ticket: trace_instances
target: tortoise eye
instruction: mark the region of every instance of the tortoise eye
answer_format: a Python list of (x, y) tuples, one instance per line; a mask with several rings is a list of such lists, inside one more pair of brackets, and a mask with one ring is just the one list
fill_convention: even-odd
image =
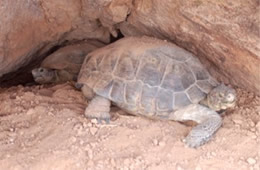
[(233, 94), (228, 94), (227, 97), (228, 102), (229, 101), (233, 101), (235, 97)]
[(40, 68), (39, 71), (42, 72), (44, 71), (43, 68)]

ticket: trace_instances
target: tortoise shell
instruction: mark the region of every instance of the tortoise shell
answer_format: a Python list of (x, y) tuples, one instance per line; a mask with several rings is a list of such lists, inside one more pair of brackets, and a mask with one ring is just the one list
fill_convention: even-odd
[(95, 41), (89, 41), (82, 43), (73, 45), (69, 45), (65, 47), (61, 48), (53, 53), (46, 58), (45, 58), (41, 64), (41, 67), (58, 70), (65, 70), (71, 73), (75, 73), (75, 74), (79, 72), (82, 64), (87, 54), (95, 49), (103, 46), (103, 44)]
[(106, 98), (110, 100), (115, 104), (130, 113), (153, 116), (154, 115), (163, 117), (175, 110), (179, 109), (192, 103), (197, 103), (206, 97), (207, 93), (218, 84), (210, 75), (195, 56), (189, 52), (169, 42), (149, 37), (129, 37), (118, 40), (114, 43), (89, 53), (83, 64), (78, 78), (78, 82), (88, 86), (98, 95)]

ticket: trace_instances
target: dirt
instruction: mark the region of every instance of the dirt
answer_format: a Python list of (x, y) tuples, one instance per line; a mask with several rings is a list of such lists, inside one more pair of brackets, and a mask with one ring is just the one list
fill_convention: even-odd
[(113, 109), (114, 120), (109, 124), (99, 124), (94, 120), (90, 121), (83, 116), (84, 110), (87, 104), (84, 99), (81, 93), (73, 88), (69, 83), (53, 86), (34, 86), (28, 87), (18, 86), (0, 90), (0, 169), (3, 170), (44, 170), (48, 169), (53, 170), (66, 170), (105, 169), (140, 170), (145, 169), (154, 170), (169, 169), (184, 170), (188, 169), (201, 170), (236, 170), (260, 170), (260, 97), (256, 96), (252, 93), (237, 89), (238, 97), (238, 106), (223, 113), (223, 125), (210, 142), (196, 149), (186, 147), (182, 140), (192, 128), (191, 124), (186, 124), (170, 121), (151, 120), (145, 118), (118, 114), (119, 110)]

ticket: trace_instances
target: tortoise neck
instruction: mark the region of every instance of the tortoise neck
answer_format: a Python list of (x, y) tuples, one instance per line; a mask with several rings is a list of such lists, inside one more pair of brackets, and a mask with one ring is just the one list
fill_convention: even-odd
[(202, 105), (210, 108), (209, 101), (208, 103), (208, 98), (206, 96), (204, 99), (199, 102), (199, 104), (201, 104)]
[(54, 75), (52, 79), (52, 82), (59, 82), (60, 79), (58, 74), (57, 70), (52, 71), (54, 72)]

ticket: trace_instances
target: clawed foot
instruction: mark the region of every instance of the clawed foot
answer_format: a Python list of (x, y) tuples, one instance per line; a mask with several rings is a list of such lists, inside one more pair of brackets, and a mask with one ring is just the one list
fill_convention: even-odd
[(85, 116), (88, 118), (93, 119), (97, 119), (98, 123), (102, 123), (102, 121), (105, 121), (107, 124), (110, 123), (110, 119), (111, 117), (109, 113), (110, 112), (110, 108), (111, 102), (107, 99), (100, 96), (95, 96), (90, 102), (88, 106), (85, 111)]
[(101, 123), (106, 122), (106, 124), (109, 124), (110, 123), (110, 119), (111, 117), (109, 113), (101, 112), (94, 112), (96, 113), (92, 112), (88, 112), (86, 109), (85, 114), (85, 116), (90, 119), (96, 119), (99, 124), (103, 124)]
[(207, 128), (202, 126), (203, 125), (199, 125), (195, 127), (194, 127), (188, 135), (183, 141), (185, 144), (192, 148), (196, 148), (204, 144), (210, 140), (213, 134), (212, 132), (207, 130)]
[(208, 141), (209, 141), (210, 137), (206, 138), (199, 137), (197, 136), (192, 136), (190, 133), (183, 141), (186, 145), (192, 148), (196, 148), (204, 144)]

